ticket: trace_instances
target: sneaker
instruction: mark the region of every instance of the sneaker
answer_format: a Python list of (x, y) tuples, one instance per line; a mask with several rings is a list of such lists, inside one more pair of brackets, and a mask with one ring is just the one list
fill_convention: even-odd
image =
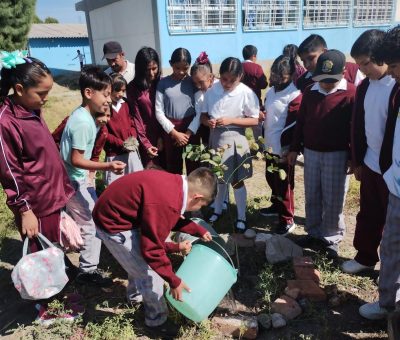
[(357, 260), (352, 259), (352, 260), (345, 261), (342, 265), (341, 268), (343, 272), (351, 274), (355, 274), (361, 272), (361, 271), (374, 268), (374, 266), (369, 266), (363, 265), (356, 261)]
[(259, 212), (262, 216), (269, 217), (274, 216), (278, 216), (278, 212), (277, 212), (275, 207), (271, 205), (270, 207), (260, 209)]
[(109, 287), (113, 284), (113, 280), (105, 275), (105, 273), (99, 269), (95, 269), (95, 270), (88, 272), (86, 272), (80, 271), (75, 280), (78, 284), (87, 284), (102, 287)]
[(56, 322), (57, 321), (61, 321), (72, 322), (76, 320), (80, 315), (84, 313), (83, 307), (78, 305), (74, 305), (68, 306), (67, 311), (57, 315), (48, 312), (48, 310), (43, 306), (38, 303), (35, 307), (38, 311), (38, 315), (36, 321), (41, 325), (47, 327)]
[(143, 297), (139, 292), (137, 293), (132, 294), (127, 297), (128, 303), (129, 303), (133, 306), (135, 306), (139, 304), (143, 301)]
[(219, 214), (214, 212), (210, 217), (208, 220), (208, 223), (213, 224), (217, 222), (221, 216), (223, 214)]
[(244, 233), (247, 229), (247, 225), (246, 220), (238, 219), (236, 220), (235, 229), (237, 233)]
[(383, 319), (388, 315), (388, 311), (384, 308), (380, 307), (379, 302), (374, 302), (372, 303), (367, 303), (363, 305), (359, 308), (359, 312), (361, 316), (367, 319), (372, 320), (379, 320)]
[(147, 326), (145, 327), (153, 333), (156, 333), (156, 335), (162, 337), (162, 339), (175, 339), (178, 335), (180, 327), (168, 319), (164, 322), (164, 323), (158, 326), (153, 326), (153, 327), (145, 325)]
[(276, 229), (275, 233), (280, 235), (285, 236), (292, 232), (296, 228), (296, 224), (294, 222), (289, 224), (285, 223), (281, 223), (277, 229)]
[(331, 245), (327, 245), (325, 249), (326, 255), (328, 259), (334, 259), (338, 258), (338, 244), (329, 244)]
[(307, 234), (300, 237), (296, 240), (295, 241), (296, 244), (303, 248), (307, 248), (312, 249), (316, 247), (322, 246), (326, 246), (325, 245), (322, 241)]

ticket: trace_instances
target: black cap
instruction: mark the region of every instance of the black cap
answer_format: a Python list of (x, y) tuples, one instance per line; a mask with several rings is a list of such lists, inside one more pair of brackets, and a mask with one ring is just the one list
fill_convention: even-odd
[(118, 54), (122, 53), (122, 48), (119, 42), (114, 41), (110, 41), (106, 43), (105, 43), (103, 47), (103, 51), (104, 55), (102, 59), (115, 59)]
[(339, 81), (343, 78), (343, 74), (345, 66), (346, 59), (344, 54), (337, 50), (332, 49), (325, 52), (318, 57), (316, 68), (313, 74), (312, 79), (317, 82), (323, 81), (321, 82), (333, 83)]

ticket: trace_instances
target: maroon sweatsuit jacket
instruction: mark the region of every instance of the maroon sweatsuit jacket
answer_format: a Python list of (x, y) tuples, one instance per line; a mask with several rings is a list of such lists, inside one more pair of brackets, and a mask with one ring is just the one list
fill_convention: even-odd
[(252, 62), (243, 62), (242, 64), (244, 73), (243, 77), (242, 82), (253, 90), (258, 97), (260, 106), (262, 106), (261, 94), (261, 90), (267, 88), (268, 84), (267, 80), (262, 68), (259, 64)]
[(392, 156), (394, 137), (396, 123), (398, 119), (400, 110), (400, 84), (396, 83), (394, 86), (389, 99), (388, 115), (386, 123), (384, 138), (382, 144), (380, 155), (380, 165), (381, 173), (384, 174), (391, 166), (393, 161)]
[(326, 96), (316, 90), (311, 90), (311, 87), (307, 88), (303, 95), (299, 111), (292, 143), (289, 151), (301, 152), (302, 145), (309, 149), (322, 152), (343, 151), (349, 150), (350, 146), (350, 128), (356, 88), (353, 84), (347, 83), (347, 90), (339, 90)]
[(131, 116), (128, 103), (124, 101), (121, 106), (118, 112), (112, 109), (112, 115), (110, 120), (107, 125), (108, 134), (106, 142), (104, 148), (107, 156), (113, 156), (121, 154), (127, 152), (123, 147), (123, 142), (129, 137), (137, 137), (136, 126), (135, 128), (134, 122)]
[(180, 218), (183, 204), (183, 180), (181, 176), (157, 170), (146, 170), (126, 175), (112, 183), (102, 194), (96, 203), (93, 212), (93, 218), (97, 226), (109, 233), (114, 233), (139, 228), (141, 233), (141, 250), (144, 258), (151, 268), (155, 271), (175, 289), (182, 281), (174, 273), (169, 259), (166, 254), (165, 242), (171, 230), (179, 230), (186, 233), (201, 236), (205, 234), (208, 230), (191, 221)]
[[(346, 62), (345, 67), (344, 77), (349, 83), (354, 84), (355, 80), (356, 80), (357, 72), (359, 69), (358, 65), (354, 63), (350, 62)], [(305, 72), (297, 79), (296, 84), (297, 88), (303, 93), (307, 87), (311, 86), (310, 85), (316, 83), (312, 80), (312, 76), (307, 78), (306, 77), (307, 73), (309, 72)]]
[(6, 98), (4, 103), (0, 107), (0, 182), (7, 196), (7, 204), (10, 209), (16, 215), (31, 208), (36, 217), (45, 217), (64, 207), (74, 192), (59, 153), (46, 124), (38, 112), (30, 112), (21, 106), (13, 104), (10, 99)]

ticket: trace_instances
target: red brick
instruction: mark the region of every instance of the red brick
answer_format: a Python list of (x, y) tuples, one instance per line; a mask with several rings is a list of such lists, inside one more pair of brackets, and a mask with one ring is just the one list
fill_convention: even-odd
[(274, 313), (278, 313), (282, 315), (288, 320), (290, 320), (295, 318), (299, 315), (300, 315), (302, 311), (301, 308), (297, 302), (292, 298), (288, 296), (284, 295), (282, 295), (282, 296), (274, 301), (271, 306), (271, 312)]
[(314, 265), (312, 260), (311, 257), (306, 257), (302, 256), (304, 257), (294, 257), (293, 260), (293, 266), (295, 267), (297, 266), (310, 267), (314, 268)]
[(320, 280), (320, 272), (316, 269), (311, 267), (299, 266), (294, 266), (294, 270), (296, 279), (299, 280), (312, 280), (318, 284), (319, 284)]
[(212, 322), (213, 326), (219, 330), (224, 336), (228, 336), (239, 337), (243, 339), (256, 339), (258, 332), (258, 323), (256, 317), (250, 317), (233, 316), (229, 317), (213, 317)]
[(287, 283), (288, 288), (291, 289), (295, 288), (299, 288), (301, 296), (307, 298), (311, 301), (325, 301), (327, 297), (325, 292), (312, 280), (288, 280)]
[(300, 289), (298, 288), (289, 289), (287, 286), (284, 291), (285, 295), (286, 295), (296, 300), (298, 297), (300, 293)]

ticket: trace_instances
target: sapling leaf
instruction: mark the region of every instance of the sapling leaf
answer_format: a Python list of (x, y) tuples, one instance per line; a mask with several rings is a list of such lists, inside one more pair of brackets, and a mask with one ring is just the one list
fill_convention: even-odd
[(281, 180), (285, 180), (287, 176), (287, 175), (284, 169), (279, 169), (279, 176)]

